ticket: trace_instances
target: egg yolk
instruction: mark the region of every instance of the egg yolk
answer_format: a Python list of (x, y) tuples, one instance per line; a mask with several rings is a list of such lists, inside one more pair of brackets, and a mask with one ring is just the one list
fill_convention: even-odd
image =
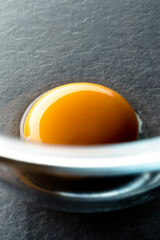
[(25, 119), (23, 127), (23, 137), (27, 140), (37, 142), (56, 144), (79, 145), (106, 144), (137, 140), (138, 131), (138, 124), (136, 114), (128, 102), (120, 95), (116, 92), (106, 87), (97, 84), (87, 83), (71, 83), (53, 89), (43, 94), (31, 107)]

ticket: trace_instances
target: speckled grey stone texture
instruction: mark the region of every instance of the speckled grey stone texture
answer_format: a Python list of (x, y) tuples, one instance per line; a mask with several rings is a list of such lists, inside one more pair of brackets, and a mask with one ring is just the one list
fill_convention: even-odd
[(160, 238), (159, 222), (160, 208), (160, 204), (158, 201), (125, 210), (107, 213), (93, 214), (81, 214), (60, 212), (38, 206), (34, 204), (30, 204), (19, 199), (15, 199), (10, 196), (3, 186), (1, 186), (0, 195), (0, 240), (30, 240), (34, 239), (37, 240), (41, 239), (46, 240), (83, 240), (102, 240), (106, 239), (113, 240), (159, 240)]
[[(49, 89), (58, 85), (70, 82), (79, 81), (97, 82), (117, 90), (131, 103), (142, 119), (148, 137), (160, 135), (160, 0), (98, 0), (83, 0), (79, 1), (71, 0), (0, 0), (0, 132), (16, 136), (19, 134), (19, 123), (22, 115), (29, 103), (40, 94)], [(160, 240), (159, 218), (160, 210), (158, 201), (147, 205), (112, 213), (100, 214), (72, 214), (53, 211), (13, 198), (5, 187), (0, 187), (0, 240), (35, 239), (93, 240), (109, 239), (114, 240), (154, 240)]]

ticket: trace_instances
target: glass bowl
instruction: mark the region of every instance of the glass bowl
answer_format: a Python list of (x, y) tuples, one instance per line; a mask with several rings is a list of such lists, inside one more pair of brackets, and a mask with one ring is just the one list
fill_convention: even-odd
[(5, 182), (14, 189), (16, 194), (20, 192), (22, 196), (29, 200), (37, 202), (50, 207), (67, 211), (86, 212), (91, 212), (108, 211), (130, 206), (152, 199), (159, 194), (157, 189), (160, 184), (160, 174), (158, 171), (160, 168), (160, 137), (150, 139), (142, 140), (132, 143), (128, 143), (87, 147), (54, 146), (40, 145), (21, 141), (5, 137), (0, 137), (0, 150), (1, 172), (0, 176), (1, 180)]
[[(160, 60), (159, 47), (159, 26), (157, 1), (150, 2), (114, 1), (104, 1), (100, 3), (94, 0), (90, 1), (51, 1), (41, 2), (24, 0), (23, 2), (5, 1), (0, 2), (1, 13), (0, 18), (0, 135), (0, 184), (6, 184), (10, 192), (29, 201), (33, 201), (46, 206), (67, 211), (92, 212), (108, 211), (130, 206), (144, 202), (159, 196), (160, 142), (160, 79), (159, 64)], [(19, 131), (21, 119), (28, 106), (39, 96), (48, 90), (63, 84), (74, 82), (85, 82), (83, 81), (101, 84), (120, 93), (132, 106), (143, 124), (141, 139), (136, 142), (112, 145), (85, 147), (53, 146), (33, 144), (27, 143), (19, 139)]]

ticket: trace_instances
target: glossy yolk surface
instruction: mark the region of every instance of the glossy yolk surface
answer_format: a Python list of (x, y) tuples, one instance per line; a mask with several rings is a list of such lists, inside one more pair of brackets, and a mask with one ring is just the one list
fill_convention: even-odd
[(101, 85), (88, 83), (72, 83), (51, 90), (43, 95), (34, 103), (25, 119), (24, 128), (24, 138), (30, 141), (58, 144), (79, 145), (101, 144), (122, 142), (136, 140), (138, 133), (138, 125), (137, 118), (134, 111), (128, 102), (120, 95), (114, 91)]

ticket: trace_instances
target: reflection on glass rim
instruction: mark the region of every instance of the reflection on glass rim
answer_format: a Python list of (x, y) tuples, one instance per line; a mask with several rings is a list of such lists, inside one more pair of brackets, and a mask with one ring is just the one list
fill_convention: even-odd
[(138, 141), (134, 142), (117, 144), (107, 145), (102, 145), (82, 147), (60, 146), (41, 144), (37, 144), (24, 142), (18, 139), (15, 139), (4, 136), (0, 136), (0, 151), (1, 161), (6, 162), (13, 163), (13, 161), (17, 164), (21, 162), (28, 164), (33, 164), (38, 165), (44, 167), (50, 167), (50, 170), (56, 171), (64, 173), (64, 172), (72, 174), (89, 175), (111, 175), (118, 175), (134, 173), (139, 173), (149, 171), (160, 171), (160, 137), (156, 137), (148, 139)]

